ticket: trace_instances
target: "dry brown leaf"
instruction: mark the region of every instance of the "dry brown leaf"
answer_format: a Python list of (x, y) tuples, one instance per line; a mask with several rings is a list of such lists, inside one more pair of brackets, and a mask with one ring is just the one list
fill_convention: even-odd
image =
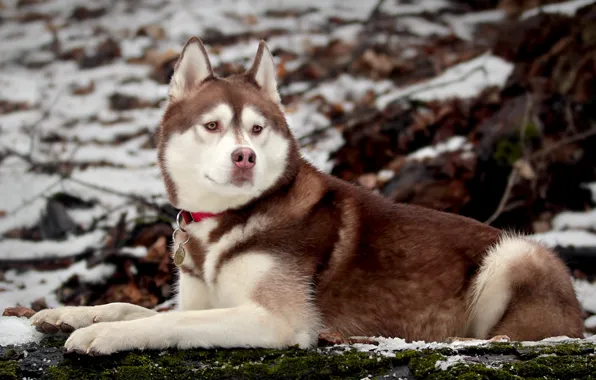
[(18, 307), (10, 307), (5, 309), (2, 315), (3, 316), (10, 316), (23, 317), (30, 318), (36, 313), (33, 309), (21, 306), (16, 306)]

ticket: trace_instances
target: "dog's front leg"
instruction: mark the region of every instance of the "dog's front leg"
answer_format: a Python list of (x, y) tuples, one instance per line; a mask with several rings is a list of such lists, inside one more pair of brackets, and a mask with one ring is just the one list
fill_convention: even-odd
[(144, 319), (120, 322), (100, 323), (75, 331), (66, 342), (65, 346), (68, 351), (92, 354), (103, 355), (125, 350), (180, 348), (178, 349), (220, 347), (224, 348), (243, 347), (283, 348), (296, 344), (305, 347), (311, 344), (300, 331), (296, 331), (291, 325), (280, 316), (275, 315), (263, 307), (256, 304), (246, 304), (238, 307), (195, 311), (178, 311), (163, 313)]
[(60, 331), (69, 333), (77, 329), (83, 328), (99, 322), (127, 321), (132, 320), (149, 317), (157, 314), (157, 312), (140, 306), (127, 303), (116, 302), (103, 305), (93, 306), (71, 306), (48, 309), (41, 310), (31, 317), (31, 324), (41, 331), (48, 333), (55, 333)]

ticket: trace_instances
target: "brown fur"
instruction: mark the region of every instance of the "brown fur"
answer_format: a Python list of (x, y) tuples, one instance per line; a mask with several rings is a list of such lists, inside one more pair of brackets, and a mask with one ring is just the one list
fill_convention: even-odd
[[(228, 210), (217, 218), (218, 225), (211, 233), (208, 244), (216, 242), (234, 227), (245, 224), (254, 215), (264, 215), (268, 224), (221, 254), (218, 270), (239, 255), (257, 249), (277, 257), (284, 267), (270, 276), (270, 280), (254, 296), (256, 301), (271, 310), (286, 315), (291, 310), (315, 307), (326, 329), (346, 335), (395, 336), (411, 340), (441, 340), (451, 336), (464, 336), (470, 288), (488, 248), (500, 241), (501, 231), (466, 217), (409, 205), (397, 204), (371, 192), (320, 172), (300, 157), (298, 146), (278, 105), (265, 97), (253, 77), (263, 52), (261, 46), (255, 64), (246, 74), (225, 78), (210, 77), (187, 96), (169, 104), (162, 121), (158, 156), (171, 202), (176, 205), (176, 187), (165, 170), (163, 148), (170, 135), (190, 128), (201, 114), (218, 103), (231, 104), (237, 119), (244, 105), (249, 104), (264, 114), (278, 132), (291, 141), (287, 169), (277, 183), (260, 197), (240, 208)], [(540, 268), (516, 266), (514, 299), (493, 333), (507, 335), (514, 339), (538, 339), (554, 335), (580, 336), (581, 330), (580, 309), (565, 266), (554, 256)], [(199, 242), (192, 241), (187, 247), (196, 266), (201, 268), (205, 253)]]
[[(514, 295), (509, 307), (504, 316), (494, 329), (491, 335), (503, 335), (514, 336), (516, 340), (538, 340), (545, 337), (565, 335), (578, 338), (583, 336), (583, 326), (581, 314), (581, 308), (573, 290), (569, 285), (569, 277), (567, 269), (561, 261), (550, 252), (544, 252), (544, 260), (540, 262), (530, 261), (514, 267), (512, 271), (512, 278), (514, 289)], [(547, 251), (544, 247), (537, 248)]]

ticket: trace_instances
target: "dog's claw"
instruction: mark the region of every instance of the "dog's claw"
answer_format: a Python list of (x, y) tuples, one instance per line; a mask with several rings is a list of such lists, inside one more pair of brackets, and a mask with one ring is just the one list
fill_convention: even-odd
[(54, 334), (58, 332), (59, 330), (59, 328), (47, 322), (44, 322), (38, 327), (41, 328), (41, 331), (50, 334)]
[(71, 333), (75, 331), (74, 327), (71, 326), (71, 325), (64, 323), (63, 323), (59, 325), (61, 331), (65, 333)]

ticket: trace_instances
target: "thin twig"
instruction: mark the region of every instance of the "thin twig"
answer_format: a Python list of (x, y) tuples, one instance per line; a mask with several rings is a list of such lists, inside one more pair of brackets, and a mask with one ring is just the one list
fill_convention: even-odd
[(531, 93), (526, 93), (526, 108), (525, 110), (521, 128), (520, 129), (520, 143), (522, 147), (523, 156), (527, 161), (529, 157), (528, 149), (525, 143), (526, 139), (526, 133), (527, 127), (530, 121), (530, 115), (533, 114), (533, 98)]
[(83, 186), (97, 190), (107, 193), (124, 197), (136, 203), (143, 205), (152, 209), (156, 211), (161, 215), (168, 217), (168, 218), (173, 216), (164, 211), (163, 207), (151, 202), (140, 196), (135, 194), (132, 194), (105, 187), (103, 186), (90, 183), (74, 178), (68, 176), (64, 176), (64, 180), (65, 179)]
[(482, 66), (478, 66), (457, 78), (450, 80), (434, 84), (429, 84), (412, 90), (404, 94), (390, 100), (385, 103), (387, 104), (392, 103), (401, 100), (410, 98), (414, 95), (421, 92), (432, 90), (449, 86), (455, 84), (457, 84), (467, 79), (474, 74), (478, 72), (482, 72), (485, 75), (489, 74), (483, 64)]
[(62, 95), (65, 90), (66, 86), (63, 86), (57, 93), (54, 98), (49, 105), (43, 108), (41, 114), (39, 118), (33, 122), (29, 124), (29, 127), (32, 128), (31, 131), (29, 151), (29, 155), (32, 156), (35, 147), (35, 143), (37, 138), (39, 134), (40, 127), (40, 123), (49, 116), (51, 111), (54, 107)]
[(511, 171), (507, 183), (505, 190), (497, 208), (494, 212), (484, 223), (489, 225), (497, 219), (503, 211), (508, 200), (512, 189), (514, 184), (518, 177), (517, 172), (518, 170), (516, 166), (514, 166)]
[[(527, 162), (529, 163), (548, 154), (561, 147), (575, 142), (583, 140), (596, 134), (596, 125), (593, 125), (591, 128), (583, 132), (562, 140), (552, 145), (539, 150), (528, 156)], [(509, 199), (512, 188), (514, 183), (517, 179), (520, 165), (518, 165), (519, 161), (514, 164), (508, 179), (507, 185), (497, 208), (493, 214), (485, 222), (486, 224), (490, 224), (496, 220), (505, 209), (506, 204)]]
[(585, 131), (569, 137), (565, 139), (561, 140), (554, 144), (540, 150), (530, 155), (530, 160), (534, 160), (542, 157), (563, 146), (579, 141), (583, 140), (596, 134), (596, 123), (591, 128)]

